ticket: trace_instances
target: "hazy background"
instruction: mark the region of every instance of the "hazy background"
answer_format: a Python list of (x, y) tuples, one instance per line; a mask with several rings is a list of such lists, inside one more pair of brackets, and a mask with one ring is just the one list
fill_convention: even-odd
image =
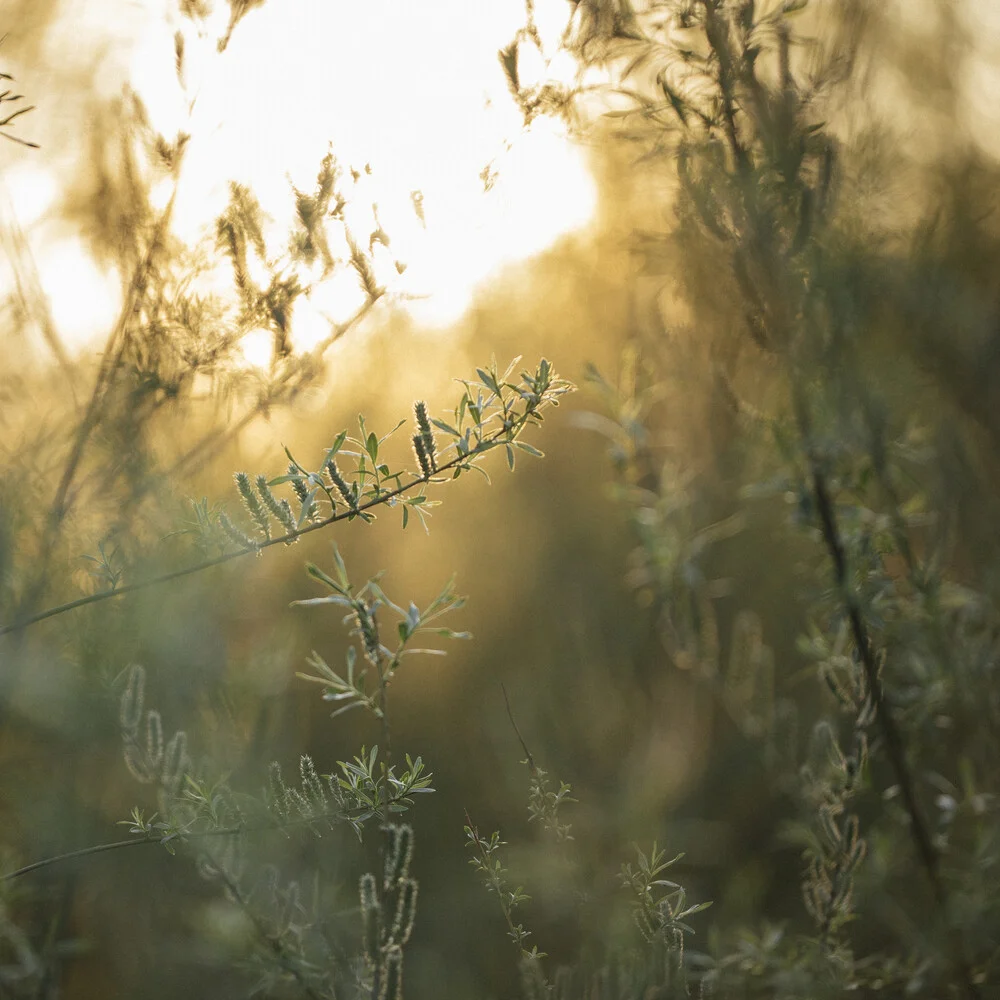
[[(220, 59), (191, 45), (191, 115), (175, 83), (172, 4), (9, 0), (0, 14), (0, 65), (38, 108), (17, 125), (41, 150), (0, 144), (5, 306), (0, 413), (4, 454), (0, 557), (6, 601), (23, 589), (74, 416), (79, 414), (122, 299), (119, 242), (129, 223), (130, 191), (149, 189), (153, 206), (166, 203), (161, 177), (123, 177), (117, 147), (132, 86), (159, 132), (191, 132), (174, 214), (174, 235), (192, 246), (225, 205), (227, 180), (249, 184), (281, 233), (294, 216), (288, 181), (308, 187), (327, 145), (362, 177), (348, 186), (359, 226), (374, 201), (393, 252), (375, 260), (391, 294), (327, 353), (327, 369), (287, 407), (276, 407), (190, 473), (164, 475), (190, 443), (235, 419), (267, 372), (269, 339), (245, 339), (238, 390), (215, 397), (210, 383), (143, 423), (141, 439), (129, 438), (126, 419), (95, 435), (86, 506), (74, 512), (54, 557), (40, 607), (92, 589), (81, 556), (93, 553), (131, 487), (142, 483), (144, 497), (121, 532), (125, 549), (137, 552), (175, 527), (185, 497), (234, 500), (233, 471), (283, 473), (285, 444), (308, 466), (360, 412), (382, 433), (424, 398), (435, 415), (455, 406), (456, 383), (490, 358), (549, 358), (561, 375), (582, 382), (586, 362), (615, 378), (627, 344), (653, 359), (669, 390), (655, 429), (682, 465), (715, 474), (725, 451), (689, 306), (634, 248), (635, 231), (670, 228), (675, 210), (663, 176), (598, 130), (578, 145), (544, 118), (525, 133), (495, 56), (524, 20), (520, 3), (271, 2), (247, 15)], [(715, 899), (720, 923), (765, 906), (778, 918), (799, 909), (798, 850), (769, 846), (788, 797), (748, 760), (748, 742), (705, 692), (668, 664), (652, 610), (635, 591), (635, 538), (614, 492), (608, 444), (582, 415), (603, 409), (595, 393), (579, 391), (530, 440), (547, 453), (541, 462), (521, 454), (515, 474), (491, 461), (492, 487), (476, 476), (436, 490), (430, 534), (385, 512), (374, 525), (348, 524), (175, 584), (66, 614), (1, 642), (4, 869), (116, 836), (133, 803), (156, 809), (122, 764), (114, 680), (130, 661), (147, 665), (151, 705), (250, 792), (259, 788), (272, 758), (291, 771), (304, 752), (325, 772), (380, 734), (359, 712), (331, 722), (316, 689), (294, 678), (313, 648), (334, 664), (346, 644), (338, 613), (287, 606), (317, 593), (302, 569), (307, 559), (328, 567), (334, 539), (358, 582), (384, 568), (390, 597), (425, 604), (453, 572), (469, 605), (447, 624), (474, 633), (443, 657), (411, 660), (392, 689), (393, 747), (425, 758), (439, 791), (413, 809), (421, 903), (407, 961), (410, 996), (511, 995), (516, 972), (498, 909), (462, 856), (464, 809), (485, 833), (501, 826), (517, 878), (536, 899), (524, 917), (555, 961), (570, 960), (582, 933), (575, 894), (558, 888), (559, 862), (531, 849), (539, 833), (526, 822), (527, 769), (503, 705), (502, 682), (536, 762), (572, 786), (579, 804), (566, 808), (579, 844), (565, 868), (596, 889), (582, 922), (607, 920), (617, 867), (634, 841), (688, 854), (680, 872), (694, 899)], [(929, 204), (996, 181), (998, 17), (990, 3), (960, 5), (886, 5), (871, 101), (843, 109), (844, 120), (870, 159), (855, 159), (859, 218), (904, 243)], [(65, 997), (241, 995), (226, 960), (235, 951), (217, 895), (186, 860), (149, 847), (91, 858), (15, 884), (11, 908), (34, 941), (73, 941), (57, 964)], [(766, 568), (801, 555), (771, 539), (766, 517), (760, 531), (724, 550), (718, 575), (736, 580), (727, 613), (747, 602), (783, 624), (765, 637), (789, 676), (801, 610)], [(970, 389), (975, 345), (958, 345), (952, 382), (919, 356), (921, 339), (886, 322), (878, 350), (902, 371), (898, 393), (907, 400), (932, 398), (943, 422), (995, 397), (995, 382)], [(320, 841), (267, 844), (290, 867), (314, 863), (343, 886), (344, 908), (352, 906), (362, 859), (346, 832)], [(321, 311), (343, 320), (362, 302), (351, 274), (296, 312), (293, 346), (306, 351), (326, 333)], [(996, 314), (996, 271), (963, 259), (957, 244), (948, 274), (968, 275), (988, 319)], [(974, 427), (978, 482), (992, 477), (990, 418)], [(540, 27), (555, 43), (567, 5), (538, 4)], [(723, 329), (728, 305), (706, 278), (706, 312)], [(422, 192), (426, 226), (413, 211), (411, 192)], [(985, 554), (969, 576), (990, 577)], [(686, 266), (676, 247), (664, 270)], [(969, 510), (981, 511), (982, 494), (968, 492)], [(102, 469), (117, 470), (102, 496)]]

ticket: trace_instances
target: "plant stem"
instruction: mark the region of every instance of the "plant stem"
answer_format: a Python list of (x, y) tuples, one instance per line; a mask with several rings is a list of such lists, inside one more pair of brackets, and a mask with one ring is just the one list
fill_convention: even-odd
[[(903, 803), (909, 818), (910, 833), (922, 865), (927, 875), (937, 907), (941, 913), (946, 913), (948, 898), (940, 872), (940, 857), (933, 844), (926, 820), (917, 798), (914, 779), (907, 761), (904, 742), (883, 689), (873, 646), (856, 597), (849, 584), (846, 554), (836, 521), (836, 516), (827, 481), (811, 443), (808, 418), (801, 393), (796, 392), (796, 404), (801, 434), (809, 464), (812, 494), (818, 513), (823, 539), (832, 561), (836, 587), (846, 609), (854, 642), (863, 666), (878, 725)], [(974, 982), (961, 939), (952, 929), (950, 934), (955, 971), (959, 974), (966, 996), (973, 1000), (981, 996)]]
[[(110, 590), (101, 591), (30, 615), (0, 627), (0, 636), (21, 630), (39, 622), (77, 608), (132, 593), (188, 576), (278, 544), (283, 544), (385, 503), (420, 485), (432, 481), (429, 477), (421, 476), (398, 488), (378, 495), (354, 509), (335, 514), (286, 534), (262, 541), (254, 547), (224, 554), (162, 575)], [(437, 468), (436, 475), (468, 462), (497, 441), (508, 436), (512, 439), (523, 424), (511, 430), (501, 430), (484, 440), (483, 445), (468, 454), (460, 455)]]
[[(232, 836), (242, 833), (258, 833), (299, 826), (306, 826), (323, 821), (350, 822), (354, 811), (362, 812), (358, 810), (338, 810), (267, 823), (252, 827), (240, 825), (209, 830), (179, 833), (171, 838), (166, 838), (159, 832), (139, 837), (87, 847), (42, 859), (0, 876), (0, 884), (63, 862), (110, 851), (151, 844), (180, 843), (190, 840), (224, 836)], [(407, 796), (400, 795), (388, 798), (387, 807), (400, 801)]]

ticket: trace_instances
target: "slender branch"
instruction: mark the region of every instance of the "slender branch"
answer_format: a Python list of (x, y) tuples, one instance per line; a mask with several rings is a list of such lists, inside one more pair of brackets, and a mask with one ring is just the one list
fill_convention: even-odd
[[(797, 393), (798, 418), (810, 467), (811, 487), (819, 518), (823, 539), (832, 560), (836, 586), (847, 611), (853, 639), (864, 669), (868, 687), (876, 712), (876, 719), (909, 821), (910, 833), (931, 887), (935, 902), (942, 913), (947, 908), (948, 896), (940, 873), (940, 856), (933, 843), (926, 820), (917, 797), (914, 778), (906, 758), (904, 741), (883, 688), (873, 646), (855, 594), (849, 584), (847, 560), (826, 478), (808, 438), (809, 424), (801, 394)], [(981, 996), (972, 976), (961, 937), (951, 931), (952, 961), (967, 996), (972, 1000)]]
[(752, 167), (750, 154), (741, 141), (736, 120), (736, 106), (734, 61), (729, 42), (729, 26), (718, 10), (719, 0), (702, 0), (705, 13), (705, 30), (706, 38), (717, 59), (719, 71), (718, 78), (719, 91), (722, 98), (722, 107), (726, 136), (740, 176), (746, 178)]
[(14, 871), (3, 874), (0, 878), (0, 882), (6, 882), (62, 862), (119, 849), (161, 842), (163, 838), (158, 835), (106, 843), (83, 848), (44, 859), (34, 862)]
[[(166, 475), (171, 477), (190, 472), (189, 467), (196, 458), (206, 459), (216, 453), (268, 408), (278, 401), (273, 393), (287, 388), (294, 374), (303, 374), (300, 368), (281, 376), (267, 397), (261, 399), (223, 434), (212, 433), (205, 436), (193, 446), (171, 466)], [(310, 352), (309, 359), (312, 363), (318, 363), (329, 348), (362, 320), (370, 312), (381, 296), (367, 299), (346, 321), (333, 325), (330, 334)], [(300, 387), (294, 384), (293, 390)]]
[(30, 148), (36, 149), (40, 148), (39, 144), (22, 138), (18, 136), (5, 132), (0, 131), (0, 135), (7, 139)]
[[(98, 592), (33, 614), (0, 627), (0, 636), (21, 630), (39, 622), (74, 609), (125, 595), (173, 581), (260, 551), (271, 546), (288, 543), (300, 537), (384, 504), (422, 484), (435, 481), (434, 477), (421, 476), (393, 490), (382, 493), (353, 509), (346, 510), (288, 533), (262, 541), (254, 546), (221, 555), (162, 575), (113, 589)], [(523, 426), (523, 422), (510, 430), (502, 429), (488, 437), (475, 449), (464, 455), (459, 455), (437, 468), (436, 474), (464, 465), (500, 440), (512, 440)]]
[[(233, 836), (243, 833), (258, 833), (309, 825), (321, 822), (349, 822), (368, 811), (366, 807), (357, 807), (353, 809), (330, 811), (267, 823), (252, 827), (241, 825), (201, 831), (180, 832), (172, 836), (159, 833), (91, 846), (42, 859), (0, 876), (0, 884), (66, 861), (130, 847), (153, 844), (182, 843), (191, 840), (225, 836)], [(410, 798), (408, 793), (388, 797), (386, 807)]]
[(530, 772), (534, 775), (537, 770), (533, 757), (517, 725), (513, 715), (509, 699), (504, 685), (501, 682), (501, 688), (505, 701), (506, 708), (509, 719), (525, 754), (527, 762)]

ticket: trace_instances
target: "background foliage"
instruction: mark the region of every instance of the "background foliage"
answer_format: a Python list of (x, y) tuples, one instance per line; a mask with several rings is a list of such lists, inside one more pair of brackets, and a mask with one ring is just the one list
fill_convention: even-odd
[[(996, 163), (969, 60), (983, 59), (976, 4), (757, 3), (578, 1), (559, 46), (580, 72), (569, 82), (534, 24), (533, 9), (497, 64), (526, 120), (556, 115), (589, 145), (602, 199), (593, 228), (498, 276), (447, 340), (415, 330), (374, 273), (373, 250), (392, 234), (354, 232), (342, 221), (352, 176), (332, 147), (309, 191), (290, 190), (298, 219), (283, 245), (267, 245), (253, 192), (235, 184), (203, 247), (181, 247), (150, 185), (180, 177), (190, 136), (157, 136), (134, 99), (104, 109), (90, 195), (67, 197), (66, 208), (121, 277), (124, 308), (96, 362), (66, 353), (12, 241), (15, 282), (5, 315), (10, 343), (44, 342), (47, 357), (22, 355), (3, 372), (0, 567), (2, 729), (4, 871), (125, 836), (136, 845), (62, 861), (3, 881), (0, 988), (6, 996), (369, 995), (826, 997), (852, 990), (889, 996), (991, 996), (997, 985), (998, 497)], [(358, 279), (362, 306), (310, 355), (295, 354), (287, 338), (300, 296), (337, 269)], [(528, 430), (512, 477), (503, 446), (482, 456), (493, 485), (469, 473), (447, 489), (426, 483), (474, 442), (483, 399), (493, 404), (490, 434)], [(449, 629), (475, 638), (405, 664), (396, 654), (441, 610)], [(438, 507), (426, 535), (416, 519), (429, 503), (380, 507), (397, 469)], [(271, 367), (254, 372), (237, 363), (240, 338), (261, 327), (273, 337)], [(180, 571), (175, 580), (42, 618), (50, 608)], [(535, 429), (531, 409), (567, 387), (540, 356), (581, 387)], [(217, 57), (254, 5), (232, 2)], [(528, 81), (523, 71), (530, 49), (553, 74)], [(180, 5), (198, 39), (202, 4)], [(17, 135), (45, 114), (43, 93)], [(183, 88), (184, 36), (173, 42)]]

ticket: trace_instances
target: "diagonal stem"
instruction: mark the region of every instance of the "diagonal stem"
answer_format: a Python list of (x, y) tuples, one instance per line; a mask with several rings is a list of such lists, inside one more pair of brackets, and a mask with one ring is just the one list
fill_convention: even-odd
[[(125, 595), (173, 581), (231, 561), (275, 545), (289, 543), (302, 536), (314, 532), (388, 502), (420, 485), (432, 481), (432, 477), (421, 476), (393, 490), (382, 493), (353, 509), (346, 510), (288, 533), (265, 540), (253, 547), (230, 552), (165, 574), (113, 589), (102, 591), (17, 619), (11, 623), (0, 626), (0, 636), (21, 630), (39, 622), (74, 609)], [(476, 449), (439, 466), (434, 476), (466, 463), (501, 440), (513, 440), (523, 422), (510, 429), (502, 429), (484, 440)]]
[[(940, 856), (933, 843), (925, 817), (918, 801), (914, 778), (906, 757), (904, 739), (893, 715), (882, 684), (875, 653), (857, 598), (849, 584), (847, 559), (826, 477), (810, 441), (808, 414), (800, 392), (796, 392), (796, 408), (800, 431), (808, 459), (812, 493), (819, 517), (822, 536), (832, 562), (836, 587), (847, 612), (853, 640), (861, 660), (879, 728), (909, 822), (910, 833), (939, 911), (945, 913), (949, 898), (940, 872)], [(952, 929), (950, 933), (953, 965), (968, 999), (978, 1000), (980, 993), (974, 982), (961, 937)]]

